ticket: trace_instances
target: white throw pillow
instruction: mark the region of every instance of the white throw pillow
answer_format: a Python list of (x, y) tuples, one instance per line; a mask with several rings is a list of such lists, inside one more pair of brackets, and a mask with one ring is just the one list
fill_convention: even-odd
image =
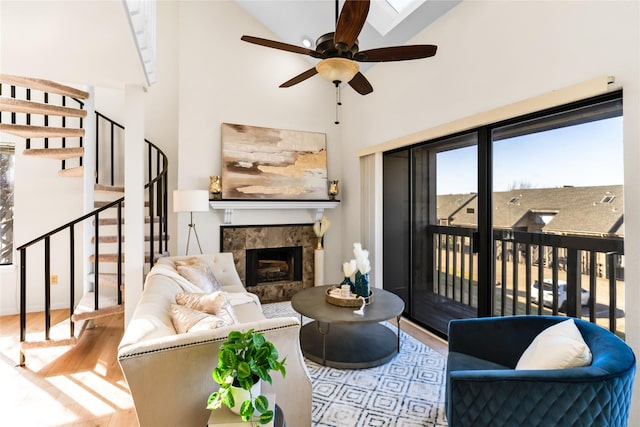
[(175, 262), (176, 269), (180, 275), (190, 282), (199, 287), (205, 293), (211, 293), (217, 291), (222, 291), (222, 287), (215, 277), (209, 266), (203, 260), (193, 257), (186, 260), (179, 260)]
[(186, 333), (190, 331), (206, 330), (215, 329), (223, 326), (227, 326), (223, 320), (218, 317), (202, 312), (194, 310), (185, 306), (175, 304), (171, 304), (171, 313), (172, 321), (177, 333)]
[(231, 325), (240, 323), (231, 304), (230, 303), (224, 292), (216, 291), (217, 292), (203, 294), (189, 293), (178, 293), (175, 297), (177, 304), (185, 306), (195, 310), (214, 315), (222, 319), (227, 325)]
[(558, 369), (587, 366), (591, 364), (592, 358), (591, 352), (584, 340), (573, 319), (569, 319), (561, 322), (546, 329), (537, 336), (525, 351), (520, 358), (515, 369), (518, 370), (541, 370)]

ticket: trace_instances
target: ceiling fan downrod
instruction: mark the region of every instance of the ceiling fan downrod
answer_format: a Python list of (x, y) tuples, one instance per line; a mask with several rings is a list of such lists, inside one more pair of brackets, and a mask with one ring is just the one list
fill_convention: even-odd
[(336, 87), (336, 118), (334, 123), (337, 125), (340, 124), (339, 118), (340, 108), (342, 105), (340, 95), (340, 81), (335, 80), (334, 83)]

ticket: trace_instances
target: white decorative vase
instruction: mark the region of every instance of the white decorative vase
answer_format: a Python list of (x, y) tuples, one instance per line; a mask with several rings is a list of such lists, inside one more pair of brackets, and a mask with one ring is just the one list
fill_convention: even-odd
[(260, 395), (261, 389), (261, 380), (258, 380), (251, 389), (251, 391), (245, 390), (239, 387), (231, 386), (231, 392), (233, 396), (234, 400), (234, 407), (230, 408), (233, 413), (240, 415), (240, 411), (242, 403), (246, 400), (250, 400), (254, 401)]
[(316, 249), (314, 252), (314, 286), (321, 286), (325, 284), (324, 277), (324, 249)]

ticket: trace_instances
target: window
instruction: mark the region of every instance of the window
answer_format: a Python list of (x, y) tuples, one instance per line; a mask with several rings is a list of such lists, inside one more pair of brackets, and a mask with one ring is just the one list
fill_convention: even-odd
[(14, 196), (14, 169), (15, 165), (14, 146), (12, 145), (0, 143), (0, 265), (7, 265), (13, 263), (13, 218)]

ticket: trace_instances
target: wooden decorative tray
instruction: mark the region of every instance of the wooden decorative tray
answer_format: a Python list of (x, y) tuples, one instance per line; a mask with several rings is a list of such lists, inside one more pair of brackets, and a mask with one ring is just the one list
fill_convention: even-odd
[[(326, 290), (325, 295), (326, 301), (331, 304), (338, 306), (347, 307), (351, 307), (360, 308), (362, 305), (362, 301), (361, 297), (349, 296), (351, 297), (346, 298), (339, 296), (334, 295), (330, 295), (330, 291), (336, 289), (340, 289), (337, 287), (331, 287)], [(368, 305), (372, 303), (374, 299), (373, 291), (370, 291), (369, 297), (365, 298), (365, 304)]]

